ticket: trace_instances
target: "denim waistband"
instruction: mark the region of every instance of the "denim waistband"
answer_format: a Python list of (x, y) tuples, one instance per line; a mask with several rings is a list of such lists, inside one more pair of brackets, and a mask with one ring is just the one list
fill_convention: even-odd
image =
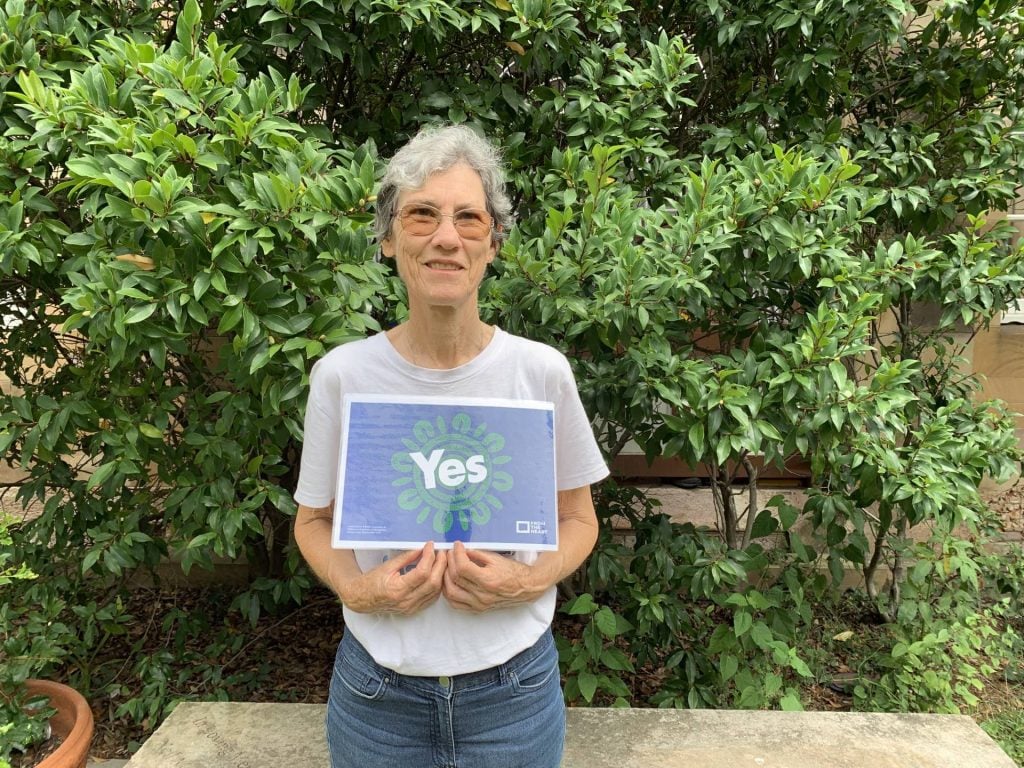
[(378, 664), (351, 632), (345, 631), (342, 641), (342, 646), (350, 660), (373, 668), (389, 684), (406, 685), (431, 691), (443, 690), (448, 692), (495, 684), (506, 684), (510, 679), (511, 673), (521, 668), (548, 651), (554, 652), (554, 640), (549, 627), (534, 645), (518, 653), (505, 662), (497, 666), (473, 672), (449, 676), (419, 676), (405, 675)]

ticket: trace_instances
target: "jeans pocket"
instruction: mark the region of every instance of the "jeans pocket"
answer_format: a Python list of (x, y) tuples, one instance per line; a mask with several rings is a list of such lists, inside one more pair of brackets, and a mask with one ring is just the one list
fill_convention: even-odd
[(558, 664), (557, 654), (545, 652), (527, 662), (520, 667), (512, 671), (510, 675), (514, 694), (529, 694), (543, 689), (551, 680), (554, 675), (557, 680)]
[(388, 687), (387, 677), (374, 669), (358, 666), (351, 663), (343, 657), (335, 666), (334, 673), (336, 680), (353, 695), (362, 699), (374, 701), (383, 697)]

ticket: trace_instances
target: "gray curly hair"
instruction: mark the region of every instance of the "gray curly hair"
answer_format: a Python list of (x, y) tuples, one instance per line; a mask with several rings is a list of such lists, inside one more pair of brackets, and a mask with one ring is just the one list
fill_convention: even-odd
[(374, 233), (378, 243), (389, 237), (396, 210), (396, 203), (401, 192), (420, 188), (430, 175), (447, 170), (456, 164), (464, 163), (477, 172), (484, 188), (487, 210), (494, 219), (495, 229), (492, 236), (498, 244), (507, 237), (514, 220), (511, 201), (505, 189), (505, 172), (500, 151), (497, 147), (465, 125), (425, 126), (392, 157), (386, 168), (376, 200), (375, 210)]

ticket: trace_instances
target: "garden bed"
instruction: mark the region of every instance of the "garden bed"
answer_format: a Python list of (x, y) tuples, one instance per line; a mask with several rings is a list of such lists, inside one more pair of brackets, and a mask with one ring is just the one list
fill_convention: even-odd
[[(343, 628), (341, 605), (325, 588), (311, 591), (302, 605), (284, 616), (263, 615), (254, 627), (229, 607), (237, 590), (218, 588), (137, 589), (131, 593), (123, 611), (136, 619), (112, 630), (83, 668), (80, 659), (68, 664), (68, 677), (88, 673), (97, 692), (90, 701), (97, 722), (93, 753), (98, 758), (129, 757), (157, 726), (166, 705), (175, 700), (214, 700), (325, 703), (334, 656)], [(801, 651), (816, 672), (814, 682), (800, 686), (801, 701), (808, 710), (847, 710), (853, 707), (852, 691), (874, 647), (885, 647), (887, 627), (858, 593), (849, 591), (836, 606), (818, 609), (814, 626)], [(996, 739), (1024, 742), (1020, 712), (1024, 710), (1024, 683), (1019, 679), (1006, 681), (997, 673), (975, 715), (979, 722), (992, 721)], [(1024, 528), (1024, 488), (1016, 486), (989, 496), (1010, 535)], [(642, 704), (659, 690), (664, 671), (640, 667), (635, 672), (621, 674), (634, 702)], [(570, 639), (578, 638), (587, 616), (556, 615), (556, 633)], [(608, 705), (599, 694), (594, 703)], [(848, 638), (837, 643), (837, 634)]]

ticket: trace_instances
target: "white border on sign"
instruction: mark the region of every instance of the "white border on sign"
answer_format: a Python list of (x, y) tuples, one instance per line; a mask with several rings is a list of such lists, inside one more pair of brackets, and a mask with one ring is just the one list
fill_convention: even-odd
[[(339, 463), (335, 504), (333, 515), (332, 547), (336, 549), (399, 549), (406, 550), (419, 549), (425, 545), (425, 541), (350, 540), (341, 538), (342, 516), (345, 474), (347, 464), (348, 436), (351, 406), (355, 403), (380, 403), (505, 408), (538, 410), (554, 412), (553, 402), (534, 400), (520, 400), (505, 398), (396, 395), (348, 393), (343, 396), (342, 425), (340, 438)], [(553, 544), (540, 544), (516, 542), (462, 542), (467, 549), (530, 551), (558, 551), (558, 522), (556, 518)], [(557, 515), (557, 451), (552, 450), (552, 478), (556, 496), (555, 502)], [(454, 548), (454, 543), (433, 541), (436, 550), (448, 550)], [(552, 434), (554, 442), (555, 423), (552, 418)]]

